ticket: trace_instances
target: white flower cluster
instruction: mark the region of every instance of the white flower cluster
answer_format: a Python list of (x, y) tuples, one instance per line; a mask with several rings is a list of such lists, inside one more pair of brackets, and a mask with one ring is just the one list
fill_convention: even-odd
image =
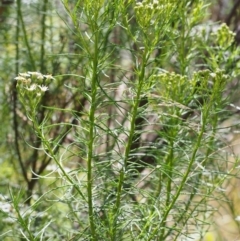
[(146, 11), (150, 10), (155, 11), (159, 10), (163, 10), (167, 7), (169, 7), (170, 2), (166, 1), (152, 0), (144, 0), (141, 2), (136, 2), (135, 9), (138, 8), (142, 9)]
[(138, 2), (136, 3), (136, 7), (146, 7), (148, 8), (153, 9), (159, 6), (159, 1), (157, 0), (150, 1), (148, 0), (143, 0), (142, 2)]
[[(144, 0), (140, 2), (136, 2), (134, 9), (135, 9), (136, 19), (138, 23), (147, 34), (152, 33), (150, 34), (155, 34), (155, 27), (160, 25), (159, 24), (164, 22), (162, 20), (166, 18), (172, 11), (174, 5), (172, 4), (170, 0)], [(151, 26), (152, 30), (148, 30)]]
[[(42, 75), (41, 73), (37, 72), (28, 72), (26, 73), (19, 73), (19, 76), (14, 79), (18, 81), (18, 86), (21, 87), (25, 88), (28, 91), (35, 91), (38, 89), (42, 92), (46, 92), (48, 89), (48, 87), (41, 83), (49, 83), (49, 81), (55, 79), (51, 76), (53, 75)], [(32, 83), (33, 81), (37, 83)]]
[(18, 77), (14, 78), (17, 82), (16, 88), (18, 92), (18, 97), (20, 101), (23, 105), (27, 111), (29, 117), (29, 113), (37, 112), (36, 111), (38, 106), (41, 101), (42, 97), (47, 90), (49, 89), (48, 86), (50, 84), (51, 80), (55, 80), (54, 79), (51, 75), (44, 75), (38, 72), (28, 72), (24, 73), (19, 73)]

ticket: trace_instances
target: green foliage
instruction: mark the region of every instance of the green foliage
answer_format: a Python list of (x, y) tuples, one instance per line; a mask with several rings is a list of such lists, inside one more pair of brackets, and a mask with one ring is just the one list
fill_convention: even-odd
[[(1, 236), (7, 240), (113, 240), (186, 240), (193, 238), (201, 240), (209, 227), (210, 218), (214, 211), (210, 201), (218, 198), (216, 190), (224, 194), (223, 184), (231, 175), (237, 175), (237, 160), (227, 169), (228, 161), (219, 154), (223, 145), (218, 133), (219, 123), (224, 115), (227, 101), (223, 94), (229, 82), (238, 75), (235, 63), (240, 49), (234, 45), (234, 33), (225, 25), (214, 25), (218, 30), (208, 33), (206, 28), (200, 28), (207, 6), (203, 0), (191, 1), (145, 1), (140, 2), (119, 0), (109, 1), (74, 1), (62, 0), (61, 7), (46, 0), (29, 5), (30, 19), (20, 0), (16, 2), (16, 12), (11, 12), (17, 22), (15, 36), (6, 31), (6, 38), (15, 38), (15, 45), (10, 47), (2, 61), (6, 64), (10, 60), (16, 64), (10, 71), (12, 83), (7, 85), (12, 91), (11, 105), (14, 124), (11, 133), (15, 152), (12, 156), (16, 181), (9, 184), (9, 200), (0, 201), (11, 208), (2, 209), (0, 215), (1, 223)], [(33, 8), (41, 15), (32, 13)], [(59, 15), (53, 14), (56, 7)], [(11, 217), (11, 223), (5, 221)]]

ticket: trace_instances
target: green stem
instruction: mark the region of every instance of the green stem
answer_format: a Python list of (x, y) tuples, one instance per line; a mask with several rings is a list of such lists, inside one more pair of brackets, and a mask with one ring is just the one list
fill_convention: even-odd
[(43, 4), (42, 13), (42, 17), (41, 24), (42, 28), (41, 37), (41, 49), (40, 54), (41, 52), (40, 60), (41, 68), (40, 66), (41, 73), (44, 73), (45, 71), (45, 63), (44, 59), (45, 53), (45, 49), (44, 45), (45, 43), (46, 27), (45, 20), (46, 22), (46, 16), (48, 0), (44, 0)]
[(83, 199), (83, 200), (87, 202), (87, 201), (85, 197), (81, 191), (78, 185), (74, 181), (68, 174), (62, 166), (55, 153), (50, 142), (46, 139), (43, 133), (42, 126), (43, 125), (39, 125), (36, 115), (32, 114), (34, 115), (29, 114), (31, 120), (33, 125), (33, 128), (38, 136), (42, 142), (42, 145), (44, 149), (49, 156), (54, 160), (58, 167), (61, 171), (63, 175), (67, 180), (70, 184), (71, 183), (77, 192)]
[(91, 240), (95, 240), (95, 241), (99, 240), (97, 238), (95, 224), (94, 216), (93, 203), (93, 180), (92, 176), (93, 156), (94, 149), (95, 133), (95, 115), (96, 109), (97, 91), (98, 83), (99, 83), (98, 79), (99, 77), (98, 72), (99, 54), (99, 50), (98, 46), (99, 42), (99, 30), (97, 25), (98, 13), (97, 11), (94, 16), (95, 21), (92, 24), (93, 32), (95, 33), (94, 38), (94, 51), (92, 71), (91, 86), (91, 104), (89, 114), (89, 125), (90, 123), (89, 132), (88, 150), (87, 155), (87, 183), (88, 203), (89, 221), (91, 233)]
[[(157, 202), (156, 200), (157, 203), (161, 202), (160, 197), (162, 187), (162, 183), (161, 183), (166, 177), (167, 179), (167, 184), (166, 189), (167, 187), (166, 194), (166, 198), (165, 205), (166, 207), (170, 205), (171, 201), (172, 189), (172, 180), (174, 164), (173, 159), (174, 161), (174, 151), (173, 146), (174, 142), (173, 139), (174, 139), (171, 135), (171, 139), (169, 141), (169, 152), (165, 161), (167, 169), (165, 174), (162, 175), (160, 172), (159, 183), (156, 194), (155, 195)], [(151, 225), (153, 223), (149, 220), (151, 220), (151, 216), (154, 216), (155, 208), (156, 205), (153, 205), (152, 209), (151, 207), (151, 213), (148, 220), (138, 237), (139, 240), (141, 240), (144, 236)], [(165, 229), (162, 231), (165, 232)]]
[(40, 127), (38, 127), (37, 130), (38, 135), (39, 135), (43, 145), (45, 151), (48, 152), (55, 162), (61, 171), (64, 177), (71, 183), (78, 193), (83, 199), (85, 201), (87, 201), (85, 197), (81, 191), (78, 185), (78, 184), (75, 183), (67, 173), (58, 160), (58, 159), (55, 154), (53, 149), (52, 149), (51, 145), (49, 141), (45, 139), (45, 137), (42, 133), (42, 131)]
[[(17, 106), (17, 100), (18, 96), (17, 95), (17, 91), (16, 87), (17, 81), (15, 80), (14, 79), (12, 88), (13, 92), (13, 121), (14, 127), (13, 125), (14, 132), (15, 138), (14, 136), (14, 141), (19, 163), (24, 179), (27, 183), (29, 182), (27, 174), (26, 169), (23, 162), (19, 144), (19, 141), (20, 137), (18, 127)], [(19, 62), (18, 60), (20, 59), (19, 46), (19, 42), (20, 36), (19, 38), (20, 32), (20, 20), (19, 15), (21, 11), (21, 0), (17, 0), (17, 14), (18, 14), (16, 30), (16, 40), (15, 38), (16, 44), (15, 42), (16, 50), (16, 59), (15, 70), (16, 76), (18, 75), (19, 71)]]
[(28, 41), (28, 37), (26, 36), (28, 36), (26, 30), (25, 25), (22, 14), (21, 8), (19, 6), (18, 11), (18, 17), (21, 23), (23, 32), (24, 39), (28, 52), (28, 53), (30, 60), (31, 66), (33, 71), (36, 71), (36, 68), (35, 61), (32, 54), (30, 45)]
[[(178, 189), (176, 193), (173, 198), (172, 202), (170, 204), (167, 208), (165, 212), (159, 225), (160, 227), (164, 227), (168, 216), (170, 211), (174, 208), (173, 207), (178, 199), (179, 195), (180, 195), (182, 190), (191, 171), (191, 169), (196, 157), (196, 155), (198, 151), (201, 146), (201, 142), (205, 131), (206, 121), (206, 119), (208, 116), (210, 108), (210, 103), (207, 107), (206, 105), (206, 109), (202, 111), (202, 126), (195, 146), (187, 169), (182, 179)], [(151, 241), (157, 232), (159, 232), (159, 227), (158, 227), (154, 230), (153, 230), (152, 234), (148, 240)], [(164, 229), (162, 230), (160, 230), (160, 234), (158, 240), (163, 240), (164, 233), (165, 233)]]
[[(34, 236), (33, 235), (32, 231), (30, 230), (29, 229), (27, 221), (27, 217), (24, 218), (23, 213), (22, 215), (19, 209), (19, 200), (18, 200), (21, 196), (20, 191), (17, 197), (14, 197), (14, 194), (10, 191), (11, 198), (13, 202), (14, 210), (15, 210), (17, 214), (17, 218), (19, 223), (24, 230), (28, 235), (28, 240), (32, 241), (36, 240)], [(23, 235), (24, 237), (26, 236), (24, 235)]]
[(167, 161), (167, 165), (168, 171), (167, 169), (168, 176), (167, 187), (166, 196), (167, 194), (166, 201), (166, 206), (168, 206), (170, 202), (172, 191), (171, 193), (172, 181), (173, 161), (174, 156), (173, 147), (174, 149), (173, 144), (174, 144), (173, 140), (170, 140), (170, 144), (169, 148), (170, 153), (168, 155)]
[[(119, 216), (119, 212), (121, 201), (121, 196), (123, 188), (125, 177), (126, 171), (127, 173), (128, 162), (132, 144), (133, 144), (133, 140), (135, 132), (135, 124), (138, 112), (138, 109), (141, 97), (143, 84), (144, 83), (145, 69), (149, 56), (148, 50), (145, 50), (144, 55), (143, 53), (142, 65), (140, 71), (140, 73), (138, 79), (137, 91), (135, 99), (134, 98), (133, 103), (132, 110), (128, 113), (131, 113), (130, 125), (130, 129), (128, 139), (126, 145), (123, 161), (123, 166), (121, 170), (120, 171), (119, 179), (117, 191), (117, 195), (115, 207), (114, 213), (115, 212), (114, 226), (116, 225), (117, 221), (117, 217)], [(116, 228), (114, 227), (112, 238), (112, 240), (116, 240)]]

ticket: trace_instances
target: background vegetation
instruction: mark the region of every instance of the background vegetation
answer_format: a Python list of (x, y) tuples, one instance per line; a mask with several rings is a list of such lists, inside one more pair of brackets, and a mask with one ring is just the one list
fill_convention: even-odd
[(239, 221), (240, 211), (237, 205), (239, 198), (238, 185), (239, 159), (238, 108), (239, 48), (239, 29), (238, 17), (240, 1), (223, 1), (185, 0), (179, 1), (159, 0), (118, 0), (108, 1), (100, 0), (10, 1), (2, 0), (0, 7), (0, 96), (1, 106), (0, 147), (1, 151), (0, 166), (0, 240), (145, 240), (238, 240), (240, 236)]

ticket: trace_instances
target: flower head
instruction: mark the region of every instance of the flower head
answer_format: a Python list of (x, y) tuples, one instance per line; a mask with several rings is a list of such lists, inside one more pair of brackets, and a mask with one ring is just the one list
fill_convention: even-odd
[(53, 80), (55, 79), (51, 76), (53, 75), (42, 75), (48, 80)]
[(19, 76), (27, 78), (30, 77), (30, 74), (26, 73), (19, 73)]
[(38, 86), (42, 92), (46, 92), (48, 89), (48, 87), (47, 86), (43, 86), (42, 84), (42, 86), (38, 85)]
[(19, 77), (14, 78), (15, 80), (20, 81), (26, 81), (26, 78), (21, 76), (17, 76)]
[(32, 72), (28, 71), (27, 74), (31, 75), (33, 77), (38, 77), (39, 75), (43, 75), (41, 73), (37, 72)]
[(37, 86), (36, 84), (32, 84), (32, 85), (29, 86), (31, 87), (26, 87), (27, 90), (32, 91), (36, 90)]

